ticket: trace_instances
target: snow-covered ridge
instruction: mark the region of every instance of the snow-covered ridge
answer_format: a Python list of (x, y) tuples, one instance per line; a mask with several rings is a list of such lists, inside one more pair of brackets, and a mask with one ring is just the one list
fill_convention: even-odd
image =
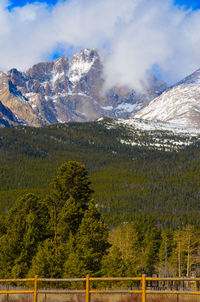
[(177, 124), (184, 125), (187, 127), (200, 128), (200, 69), (195, 72), (178, 83), (163, 93), (158, 97), (153, 100), (145, 107), (140, 111), (136, 113), (133, 117), (138, 118), (149, 120), (159, 120), (165, 122), (175, 123)]
[(154, 130), (162, 131), (166, 131), (173, 132), (173, 134), (185, 134), (191, 136), (196, 136), (200, 135), (200, 129), (195, 128), (191, 127), (187, 127), (183, 125), (172, 123), (168, 123), (157, 121), (148, 121), (141, 119), (134, 118), (130, 119), (119, 119), (113, 122), (116, 124), (120, 124), (130, 126), (132, 126), (137, 129), (147, 131), (156, 131)]
[(183, 126), (175, 124), (164, 123), (157, 121), (150, 121), (139, 119), (128, 119), (108, 120), (103, 118), (99, 118), (96, 122), (103, 123), (107, 129), (114, 129), (121, 128), (123, 133), (122, 137), (118, 138), (121, 143), (133, 146), (152, 148), (167, 151), (173, 150), (177, 151), (182, 149), (188, 146), (200, 141), (200, 129), (192, 128), (187, 128)]
[(173, 86), (185, 85), (188, 85), (192, 84), (192, 85), (196, 84), (200, 84), (200, 69), (197, 70), (190, 75), (185, 78)]

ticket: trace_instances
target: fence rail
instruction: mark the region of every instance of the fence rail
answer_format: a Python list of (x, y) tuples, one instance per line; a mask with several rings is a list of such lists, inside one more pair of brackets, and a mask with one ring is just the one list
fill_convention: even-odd
[[(116, 277), (110, 278), (91, 277), (87, 274), (86, 278), (65, 278), (61, 279), (39, 278), (38, 277), (27, 279), (0, 279), (0, 283), (13, 283), (18, 282), (22, 283), (31, 282), (33, 283), (33, 289), (29, 290), (0, 290), (0, 294), (33, 294), (33, 302), (38, 302), (38, 294), (68, 294), (81, 293), (85, 294), (85, 301), (90, 302), (90, 298), (92, 294), (141, 294), (141, 302), (147, 302), (148, 300), (147, 298), (148, 294), (173, 295), (171, 294), (180, 295), (198, 295), (200, 298), (200, 292), (198, 288), (198, 282), (200, 282), (200, 278), (166, 278), (146, 277), (146, 275), (142, 275), (141, 277), (124, 277), (120, 278)], [(179, 282), (195, 282), (195, 291), (163, 290), (147, 290), (147, 281), (156, 282), (164, 281)], [(140, 288), (142, 289), (134, 290), (116, 289), (100, 290), (92, 289), (91, 286), (92, 281), (139, 281), (141, 285)], [(39, 289), (39, 282), (85, 282), (85, 290), (45, 290)]]

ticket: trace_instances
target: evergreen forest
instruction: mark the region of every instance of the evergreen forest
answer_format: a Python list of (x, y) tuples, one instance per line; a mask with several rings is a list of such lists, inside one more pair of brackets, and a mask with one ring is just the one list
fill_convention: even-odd
[[(179, 151), (166, 151), (153, 148), (134, 146), (119, 143), (124, 134), (124, 128), (108, 129), (98, 122), (89, 123), (70, 123), (39, 128), (25, 127), (8, 128), (0, 129), (0, 211), (0, 256), (1, 278), (12, 278), (38, 275), (42, 277), (80, 277), (89, 274), (93, 276), (137, 276), (145, 272), (148, 275), (157, 274), (161, 276), (200, 276), (200, 220), (199, 216), (200, 202), (200, 150), (198, 142)], [(146, 134), (140, 139), (149, 141)]]

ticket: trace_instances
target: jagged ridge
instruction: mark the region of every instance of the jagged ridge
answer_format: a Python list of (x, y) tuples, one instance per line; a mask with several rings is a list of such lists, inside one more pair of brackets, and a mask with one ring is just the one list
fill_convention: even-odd
[(101, 116), (125, 118), (142, 108), (150, 100), (162, 92), (167, 86), (163, 83), (150, 75), (149, 87), (144, 87), (144, 92), (139, 94), (132, 89), (124, 87), (115, 87), (103, 95), (102, 90), (104, 84), (103, 71), (103, 66), (98, 53), (95, 49), (83, 49), (72, 57), (70, 61), (65, 55), (52, 62), (46, 62), (37, 64), (25, 72), (21, 72), (15, 69), (12, 69), (6, 73), (0, 73), (0, 101), (12, 111), (18, 118), (20, 122), (28, 125), (39, 126), (56, 123), (61, 123), (71, 121), (89, 121), (97, 119)]

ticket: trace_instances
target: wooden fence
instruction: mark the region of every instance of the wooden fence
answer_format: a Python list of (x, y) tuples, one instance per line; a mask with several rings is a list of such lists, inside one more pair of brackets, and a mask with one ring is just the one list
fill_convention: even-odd
[[(148, 294), (155, 295), (153, 294), (166, 295), (196, 295), (200, 297), (199, 284), (200, 278), (158, 278), (146, 277), (144, 274), (140, 277), (126, 277), (120, 278), (116, 277), (110, 278), (90, 277), (88, 274), (85, 278), (61, 279), (56, 279), (38, 278), (36, 275), (35, 278), (25, 279), (0, 279), (0, 284), (7, 284), (20, 283), (22, 289), (22, 285), (28, 282), (33, 284), (32, 289), (16, 290), (9, 290), (7, 287), (7, 290), (0, 290), (0, 294), (33, 294), (33, 302), (38, 302), (38, 295), (43, 294), (69, 294), (80, 293), (85, 294), (85, 302), (90, 302), (90, 298), (92, 294), (141, 294), (141, 302), (148, 302)], [(125, 289), (115, 289), (101, 290), (93, 289), (91, 285), (93, 281), (98, 282), (102, 281), (106, 282), (119, 281), (123, 283), (127, 281), (138, 282), (140, 283), (140, 289), (129, 290)], [(85, 283), (84, 290), (61, 290), (56, 289), (50, 290), (44, 289), (40, 289), (39, 285), (42, 281), (43, 287), (45, 283), (60, 283), (58, 282), (67, 283), (80, 282)], [(191, 282), (195, 285), (193, 289), (187, 290), (174, 290), (174, 288), (161, 290), (159, 286), (157, 290), (152, 286), (149, 290), (146, 283), (151, 282), (159, 284), (161, 282), (170, 282), (174, 285), (175, 282), (184, 284), (184, 282)]]

